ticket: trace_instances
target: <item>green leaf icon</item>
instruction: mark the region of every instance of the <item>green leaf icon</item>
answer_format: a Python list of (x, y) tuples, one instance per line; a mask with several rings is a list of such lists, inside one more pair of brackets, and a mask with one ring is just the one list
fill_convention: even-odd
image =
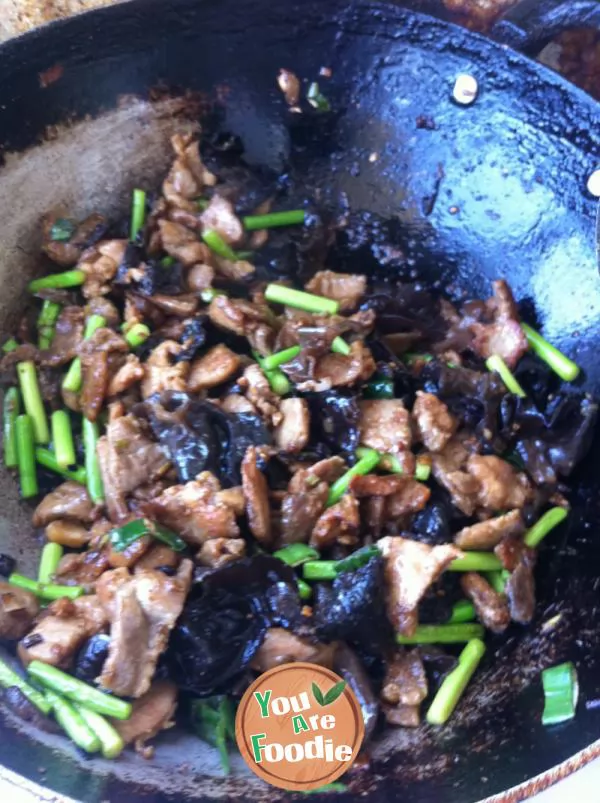
[(323, 695), (320, 689), (314, 681), (312, 684), (312, 692), (315, 699), (319, 705), (324, 706), (325, 704), (325, 700)]
[(326, 694), (324, 698), (324, 705), (328, 705), (336, 701), (340, 697), (344, 690), (346, 686), (346, 681), (342, 680), (334, 685)]

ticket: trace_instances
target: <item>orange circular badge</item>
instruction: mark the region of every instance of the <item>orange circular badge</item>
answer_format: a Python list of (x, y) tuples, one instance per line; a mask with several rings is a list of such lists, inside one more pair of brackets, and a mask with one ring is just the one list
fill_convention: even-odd
[(334, 781), (350, 768), (357, 755), (364, 737), (364, 723), (360, 706), (353, 692), (341, 678), (331, 670), (309, 663), (289, 663), (274, 668), (261, 675), (246, 691), (238, 708), (236, 719), (236, 737), (239, 750), (249, 766), (260, 778), (277, 787), (292, 791), (311, 790)]

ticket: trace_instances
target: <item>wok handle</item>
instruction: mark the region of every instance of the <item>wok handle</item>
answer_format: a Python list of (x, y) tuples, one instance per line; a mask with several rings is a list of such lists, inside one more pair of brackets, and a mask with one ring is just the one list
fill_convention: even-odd
[(521, 0), (501, 17), (491, 29), (490, 35), (496, 40), (528, 55), (537, 55), (549, 41), (562, 32), (571, 28), (584, 27), (600, 29), (600, 2), (596, 0)]

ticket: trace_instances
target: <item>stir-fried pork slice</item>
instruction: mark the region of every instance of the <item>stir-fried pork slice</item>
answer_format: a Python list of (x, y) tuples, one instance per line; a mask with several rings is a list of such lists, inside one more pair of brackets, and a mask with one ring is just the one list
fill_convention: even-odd
[(202, 565), (212, 568), (218, 568), (226, 564), (240, 559), (244, 557), (246, 553), (246, 541), (242, 538), (213, 538), (206, 541), (196, 556), (197, 561)]
[(250, 530), (261, 545), (269, 545), (272, 540), (271, 516), (268, 485), (265, 477), (258, 465), (260, 453), (256, 446), (251, 446), (247, 450), (241, 465), (242, 485), (246, 502), (246, 512)]
[(412, 414), (418, 438), (430, 452), (441, 452), (457, 429), (458, 421), (449, 411), (447, 406), (433, 394), (417, 391), (415, 403), (413, 407)]
[(126, 358), (123, 364), (117, 370), (110, 379), (108, 384), (107, 395), (109, 398), (124, 393), (145, 378), (145, 370), (144, 366), (136, 355), (130, 354)]
[(67, 481), (48, 494), (44, 498), (34, 511), (32, 519), (34, 527), (41, 527), (45, 526), (55, 519), (66, 519), (78, 521), (87, 524), (91, 523), (97, 515), (97, 509), (89, 497), (85, 486), (73, 481)]
[(183, 560), (175, 576), (169, 577), (160, 571), (146, 570), (131, 576), (127, 569), (116, 569), (103, 575), (97, 585), (98, 595), (111, 624), (109, 653), (99, 680), (102, 686), (120, 696), (140, 697), (148, 691), (156, 669), (157, 662), (167, 645), (170, 632), (181, 612), (191, 584), (193, 564), (188, 560)]
[(533, 570), (535, 563), (535, 550), (525, 549), (522, 557), (515, 569), (511, 573), (507, 581), (505, 590), (508, 597), (511, 620), (525, 625), (532, 621), (535, 611), (535, 584)]
[(176, 570), (180, 563), (180, 555), (164, 544), (153, 542), (153, 544), (135, 564), (134, 573), (137, 574), (142, 571), (149, 570), (169, 569)]
[(474, 337), (473, 349), (484, 359), (497, 355), (503, 358), (509, 368), (514, 368), (520, 358), (528, 349), (528, 343), (520, 324), (520, 319), (516, 303), (511, 290), (505, 280), (493, 281), (494, 296), (485, 303), (492, 318), (492, 323), (473, 322), (470, 327)]
[(289, 398), (281, 401), (280, 412), (283, 417), (275, 432), (275, 441), (279, 450), (285, 452), (297, 452), (302, 451), (308, 442), (310, 433), (310, 415), (308, 405), (305, 399), (299, 398)]
[(469, 457), (469, 452), (463, 439), (459, 436), (455, 436), (447, 444), (442, 452), (432, 455), (432, 472), (436, 480), (451, 493), (453, 504), (466, 515), (472, 516), (477, 506), (477, 495), (479, 488), (479, 484), (475, 478), (467, 472), (465, 467)]
[(241, 363), (239, 356), (222, 343), (211, 349), (204, 355), (192, 363), (190, 374), (188, 378), (188, 390), (192, 392), (200, 392), (201, 390), (215, 387), (229, 379), (238, 371)]
[(252, 403), (244, 396), (240, 394), (229, 394), (220, 400), (220, 406), (225, 412), (234, 413), (245, 413), (256, 414), (256, 409)]
[(214, 260), (216, 267), (217, 273), (220, 277), (237, 282), (241, 282), (247, 279), (250, 275), (254, 274), (256, 269), (254, 265), (246, 260), (229, 260), (215, 255)]
[(187, 287), (190, 292), (195, 293), (199, 293), (211, 287), (215, 276), (215, 272), (213, 266), (202, 263), (193, 266), (187, 273)]
[(376, 541), (381, 535), (387, 520), (385, 509), (386, 505), (386, 498), (373, 496), (361, 500), (361, 520), (363, 527), (363, 534)]
[(95, 421), (102, 408), (108, 388), (109, 376), (109, 361), (111, 353), (127, 353), (130, 349), (124, 338), (107, 328), (100, 328), (88, 339), (83, 342), (79, 350), (82, 368), (82, 390), (80, 400), (81, 408), (84, 415), (88, 420)]
[(468, 459), (467, 466), (468, 473), (475, 478), (478, 483), (478, 505), (484, 509), (493, 511), (510, 510), (514, 508), (522, 508), (531, 497), (532, 489), (529, 481), (525, 473), (519, 472), (508, 462), (496, 456), (487, 456), (473, 455)]
[(496, 592), (493, 588), (480, 574), (473, 572), (467, 572), (461, 578), (461, 587), (465, 594), (474, 604), (478, 617), (485, 627), (496, 633), (504, 632), (510, 622), (510, 614), (506, 597)]
[(243, 375), (238, 381), (239, 386), (244, 390), (247, 398), (254, 408), (260, 412), (264, 419), (274, 426), (278, 426), (282, 420), (282, 414), (280, 410), (281, 401), (279, 396), (272, 391), (268, 380), (259, 366), (253, 364), (246, 368)]
[(55, 580), (58, 584), (82, 586), (85, 590), (93, 590), (96, 580), (110, 567), (108, 547), (100, 548), (96, 547), (84, 552), (71, 552), (64, 555), (60, 561), (55, 574)]
[(145, 377), (141, 384), (142, 396), (145, 400), (155, 393), (160, 393), (167, 390), (185, 391), (187, 387), (187, 379), (190, 368), (190, 363), (184, 360), (173, 364), (171, 358), (178, 355), (183, 350), (183, 346), (173, 340), (165, 340), (154, 349), (145, 363)]
[(391, 661), (387, 662), (385, 676), (381, 692), (381, 700), (391, 706), (419, 706), (427, 696), (428, 692), (427, 680), (422, 660), (417, 650), (408, 651), (398, 650), (394, 655)]
[(117, 550), (111, 545), (108, 551), (108, 559), (110, 567), (114, 569), (119, 568), (132, 568), (149, 550), (154, 542), (150, 535), (139, 538), (122, 550)]
[(191, 294), (182, 294), (175, 296), (163, 294), (155, 294), (147, 300), (152, 304), (167, 315), (180, 318), (187, 318), (193, 315), (196, 311), (198, 307), (198, 299), (195, 295)]
[(454, 536), (454, 541), (459, 548), (469, 550), (491, 550), (499, 544), (505, 536), (514, 535), (521, 535), (524, 529), (522, 518), (519, 510), (512, 510), (507, 513), (463, 528)]
[(85, 308), (86, 317), (93, 315), (98, 315), (104, 318), (107, 327), (111, 329), (116, 329), (120, 326), (121, 320), (120, 313), (115, 304), (107, 298), (101, 296), (99, 297), (91, 298), (88, 302)]
[(400, 491), (407, 485), (415, 481), (412, 478), (397, 474), (391, 475), (373, 475), (359, 475), (352, 478), (350, 484), (350, 488), (353, 494), (358, 498), (362, 498), (370, 496), (390, 496)]
[(103, 630), (107, 623), (107, 618), (98, 596), (85, 596), (74, 600), (64, 598), (50, 604), (42, 614), (32, 631), (19, 642), (18, 651), (19, 658), (26, 667), (34, 659), (65, 669), (69, 668), (77, 652), (86, 640)]
[(199, 142), (190, 135), (175, 134), (170, 141), (176, 156), (162, 187), (164, 197), (172, 206), (192, 212), (197, 211), (193, 199), (201, 195), (204, 186), (214, 186), (217, 179), (203, 164), (199, 152)]
[(52, 240), (52, 230), (60, 217), (56, 214), (50, 214), (45, 216), (42, 222), (42, 250), (52, 261), (64, 267), (74, 266), (80, 258), (83, 251), (102, 237), (106, 229), (106, 219), (98, 213), (93, 213), (78, 224), (72, 236), (66, 241)]
[(199, 240), (197, 234), (185, 226), (162, 218), (158, 223), (162, 247), (167, 254), (186, 266), (206, 265), (210, 260), (210, 251), (206, 245)]
[(317, 475), (310, 469), (299, 469), (290, 481), (287, 492), (282, 501), (281, 508), (281, 539), (283, 544), (302, 542), (307, 543), (319, 518), (324, 511), (329, 492), (329, 484)]
[(385, 506), (386, 517), (392, 520), (395, 520), (402, 516), (423, 510), (430, 498), (431, 494), (431, 489), (426, 485), (413, 479), (409, 479), (409, 481), (398, 491), (387, 498)]
[(234, 208), (232, 203), (216, 193), (212, 197), (207, 207), (200, 216), (200, 220), (204, 231), (213, 230), (217, 232), (225, 242), (231, 245), (237, 245), (243, 239), (244, 233), (244, 229), (241, 222), (235, 213)]
[(348, 386), (352, 385), (359, 381), (367, 381), (376, 370), (376, 364), (369, 349), (360, 341), (354, 341), (350, 347), (350, 354), (344, 355), (333, 352), (326, 354), (318, 359), (315, 368), (315, 377), (316, 382), (329, 381), (331, 387)]
[(51, 345), (52, 365), (60, 365), (69, 362), (76, 356), (83, 340), (84, 324), (84, 308), (77, 306), (67, 306), (62, 309), (55, 326), (54, 336)]
[(176, 485), (166, 489), (160, 496), (146, 504), (147, 514), (172, 529), (193, 546), (200, 546), (210, 538), (239, 538), (239, 530), (233, 510), (219, 498), (220, 485), (217, 479), (209, 472), (202, 472), (195, 480), (182, 485)]
[[(344, 460), (338, 456), (333, 456), (319, 461), (310, 468), (310, 473), (315, 477), (330, 485), (332, 484), (344, 474), (347, 468)], [(296, 487), (293, 479), (290, 483), (290, 488)]]
[(31, 593), (5, 582), (0, 581), (0, 640), (17, 640), (22, 638), (30, 629), (34, 619), (39, 611), (39, 604), (37, 598)]
[(175, 723), (175, 711), (177, 706), (178, 690), (175, 684), (166, 680), (159, 680), (154, 682), (143, 696), (133, 702), (131, 717), (126, 720), (112, 720), (113, 725), (119, 733), (125, 744), (135, 743), (136, 751), (147, 757), (145, 744), (163, 730), (171, 728)]
[(83, 295), (87, 298), (106, 295), (113, 289), (111, 284), (124, 257), (127, 244), (127, 240), (110, 240), (101, 242), (85, 251), (82, 255), (77, 267), (87, 275), (82, 288)]
[(346, 312), (355, 309), (359, 304), (366, 290), (367, 279), (366, 275), (339, 273), (327, 270), (317, 272), (305, 286), (307, 292), (326, 297), (339, 302), (341, 312)]
[(281, 67), (277, 79), (278, 86), (283, 93), (287, 103), (291, 106), (296, 106), (299, 100), (301, 87), (299, 79), (293, 72)]
[(453, 545), (431, 546), (398, 536), (387, 536), (377, 542), (385, 559), (385, 573), (387, 589), (387, 603), (388, 617), (397, 632), (408, 636), (413, 635), (418, 623), (417, 606), (428, 589), (454, 559), (462, 557), (463, 553)]
[(230, 488), (224, 489), (217, 493), (217, 498), (226, 505), (232, 509), (237, 517), (241, 517), (245, 511), (246, 502), (242, 486), (235, 486)]
[(420, 723), (420, 705), (409, 706), (398, 703), (397, 705), (392, 706), (388, 704), (383, 704), (382, 709), (387, 724), (395, 726), (415, 728), (419, 727)]
[(125, 499), (126, 495), (135, 489), (162, 476), (169, 467), (169, 463), (160, 445), (149, 438), (140, 420), (131, 414), (119, 416), (116, 407), (112, 407), (110, 418), (105, 435), (100, 439), (97, 449), (109, 514), (114, 521), (129, 515)]
[(400, 452), (410, 450), (412, 438), (411, 433), (410, 416), (401, 400), (391, 399), (383, 400), (364, 400), (359, 403), (361, 416), (360, 421), (360, 440), (363, 445), (384, 453), (396, 454)]
[(324, 644), (301, 637), (290, 631), (282, 628), (269, 628), (266, 633), (264, 641), (252, 661), (251, 667), (257, 672), (262, 673), (282, 664), (294, 662), (307, 662), (331, 668), (337, 643)]
[(208, 313), (211, 320), (218, 327), (242, 336), (247, 335), (256, 329), (258, 325), (270, 322), (269, 310), (265, 307), (256, 305), (243, 299), (231, 298), (224, 295), (217, 295), (211, 302), (208, 309)]
[(309, 541), (310, 545), (318, 549), (329, 547), (337, 542), (346, 545), (355, 545), (358, 541), (358, 533), (360, 525), (359, 504), (356, 498), (350, 494), (346, 494), (338, 502), (327, 509), (321, 514), (314, 527)]

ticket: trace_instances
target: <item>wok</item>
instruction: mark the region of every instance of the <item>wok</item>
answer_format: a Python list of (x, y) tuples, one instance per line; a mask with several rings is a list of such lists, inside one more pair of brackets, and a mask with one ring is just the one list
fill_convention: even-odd
[[(409, 9), (378, 2), (335, 0), (274, 3), (263, 0), (138, 0), (50, 25), (0, 47), (0, 132), (3, 158), (0, 206), (1, 324), (9, 332), (25, 302), (25, 283), (40, 267), (37, 228), (41, 213), (60, 204), (79, 217), (96, 209), (124, 215), (133, 185), (155, 186), (169, 161), (168, 136), (198, 120), (241, 135), (249, 161), (304, 174), (307, 193), (345, 194), (351, 209), (366, 209), (397, 220), (407, 275), (416, 272), (442, 287), (452, 284), (477, 297), (488, 292), (490, 278), (507, 277), (519, 299), (534, 306), (543, 333), (583, 366), (585, 389), (600, 392), (600, 283), (596, 263), (594, 228), (596, 201), (585, 188), (600, 154), (600, 106), (560, 77), (511, 49), (421, 13), (438, 8), (421, 3)], [(466, 694), (459, 714), (442, 730), (389, 730), (372, 750), (369, 768), (349, 776), (349, 791), (335, 798), (342, 803), (367, 792), (371, 801), (462, 803), (492, 796), (544, 772), (542, 778), (496, 800), (517, 801), (600, 753), (600, 626), (598, 545), (600, 467), (595, 447), (577, 475), (570, 524), (543, 544), (538, 569), (538, 606), (535, 624), (490, 639), (485, 665)], [(63, 738), (38, 733), (0, 715), (0, 759), (6, 768), (76, 799), (132, 803), (245, 798), (279, 800), (287, 795), (260, 784), (236, 758), (233, 778), (221, 778), (215, 753), (196, 739), (174, 731), (163, 736), (153, 764), (132, 755), (112, 765), (97, 759), (87, 764)], [(558, 3), (527, 3), (496, 28), (496, 35), (532, 52), (558, 30), (579, 20), (598, 23), (597, 3)], [(540, 668), (568, 659), (577, 664), (583, 694), (576, 720), (547, 730), (541, 726)], [(38, 548), (30, 534), (30, 509), (18, 502), (16, 484), (6, 474), (1, 477), (0, 550), (18, 556), (23, 572), (34, 569)], [(308, 80), (319, 80), (333, 107), (330, 115), (290, 115), (274, 80), (282, 65)], [(477, 77), (480, 95), (471, 107), (461, 107), (450, 99), (455, 76), (463, 71)], [(322, 65), (333, 69), (332, 79), (317, 78)], [(551, 631), (543, 624), (561, 612), (561, 618)]]

